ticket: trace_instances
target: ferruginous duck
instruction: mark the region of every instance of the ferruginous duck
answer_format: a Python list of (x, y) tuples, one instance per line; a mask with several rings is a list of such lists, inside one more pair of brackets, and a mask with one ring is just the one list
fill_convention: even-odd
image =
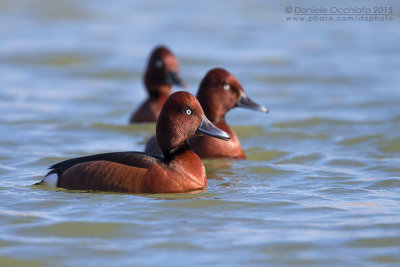
[(178, 71), (179, 69), (178, 60), (172, 52), (166, 46), (158, 46), (153, 51), (149, 60), (146, 72), (144, 78), (144, 83), (149, 95), (148, 97), (135, 112), (131, 115), (130, 123), (145, 122), (156, 122), (164, 103), (170, 94), (172, 86), (175, 85), (186, 87), (186, 86), (180, 77)]
[(201, 190), (206, 189), (207, 181), (205, 168), (199, 157), (189, 148), (188, 139), (198, 135), (206, 135), (224, 140), (230, 140), (229, 134), (215, 127), (206, 117), (200, 104), (196, 98), (188, 92), (181, 91), (173, 94), (166, 100), (156, 124), (156, 130), (157, 142), (162, 152), (162, 156), (155, 156), (140, 152), (119, 152), (99, 154), (71, 159), (52, 165), (49, 172), (42, 181), (36, 184), (58, 187), (75, 190), (88, 190), (139, 193), (177, 193)]

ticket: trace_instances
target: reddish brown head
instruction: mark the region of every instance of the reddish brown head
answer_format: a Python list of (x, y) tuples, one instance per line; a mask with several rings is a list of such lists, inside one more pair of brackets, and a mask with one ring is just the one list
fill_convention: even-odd
[(215, 123), (224, 118), (225, 114), (231, 109), (235, 107), (240, 107), (252, 109), (264, 112), (269, 112), (265, 107), (258, 104), (251, 100), (246, 94), (243, 88), (235, 76), (224, 69), (220, 68), (214, 68), (208, 72), (201, 82), (197, 95), (197, 98), (201, 104), (207, 117), (214, 123)]
[(178, 73), (179, 69), (178, 60), (175, 56), (167, 47), (163, 46), (157, 46), (153, 51), (150, 58), (145, 75), (144, 80), (145, 85), (150, 95), (166, 94), (169, 95), (172, 85), (186, 86), (183, 82)]
[(156, 128), (157, 142), (165, 158), (168, 159), (172, 157), (177, 152), (185, 148), (188, 148), (187, 141), (190, 138), (196, 135), (206, 134), (207, 135), (229, 141), (230, 137), (228, 134), (214, 126), (206, 117), (200, 104), (194, 96), (187, 92), (179, 91), (169, 96), (169, 97), (164, 104), (157, 122)]

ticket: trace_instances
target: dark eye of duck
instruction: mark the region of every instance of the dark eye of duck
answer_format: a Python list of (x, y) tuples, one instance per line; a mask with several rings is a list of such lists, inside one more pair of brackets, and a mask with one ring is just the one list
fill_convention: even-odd
[(224, 90), (226, 91), (230, 89), (230, 85), (228, 84), (224, 84), (223, 87)]
[(155, 66), (158, 68), (162, 68), (163, 66), (163, 62), (160, 60), (156, 60), (155, 62)]
[(185, 111), (186, 114), (191, 115), (192, 114), (192, 110), (188, 109)]

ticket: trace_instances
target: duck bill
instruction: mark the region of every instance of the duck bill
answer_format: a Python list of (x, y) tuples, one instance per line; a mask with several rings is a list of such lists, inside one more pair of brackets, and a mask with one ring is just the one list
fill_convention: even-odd
[(167, 76), (167, 82), (170, 84), (179, 86), (183, 87), (188, 88), (186, 84), (183, 81), (179, 75), (178, 72), (174, 71), (168, 71)]
[(248, 97), (246, 94), (242, 93), (239, 99), (236, 104), (237, 107), (240, 107), (255, 110), (267, 113), (269, 112), (267, 108), (263, 106), (258, 104)]
[(218, 128), (213, 124), (204, 116), (202, 116), (202, 121), (196, 132), (196, 134), (201, 135), (206, 135), (224, 140), (226, 141), (230, 139), (231, 138), (229, 134), (224, 131), (223, 131)]

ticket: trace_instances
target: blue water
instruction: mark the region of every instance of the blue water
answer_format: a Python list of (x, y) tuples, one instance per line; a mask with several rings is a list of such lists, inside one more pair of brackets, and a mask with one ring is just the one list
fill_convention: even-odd
[[(284, 7), (317, 4), (311, 1), (283, 2), (253, 1), (204, 1), (197, 3), (186, 1), (46, 1), (42, 0), (8, 1), (0, 0), (0, 225), (0, 266), (158, 266), (209, 265), (228, 266), (350, 266), (398, 266), (400, 262), (400, 28), (399, 1), (357, 1), (351, 4), (370, 7), (381, 5), (394, 6), (393, 22), (288, 22)], [(250, 97), (269, 108), (269, 114), (237, 109), (230, 111), (227, 120), (239, 137), (248, 157), (245, 161), (206, 160), (208, 191), (196, 194), (134, 195), (53, 190), (31, 185), (44, 177), (47, 166), (68, 158), (111, 151), (142, 150), (146, 141), (154, 132), (154, 124), (128, 125), (129, 116), (145, 97), (142, 78), (150, 51), (158, 44), (167, 44), (180, 59), (181, 75), (190, 86), (189, 92), (195, 93), (200, 80), (211, 67), (224, 67), (237, 77)], [(348, 1), (338, 1), (336, 5), (347, 5)], [(324, 1), (317, 5), (332, 6)]]

